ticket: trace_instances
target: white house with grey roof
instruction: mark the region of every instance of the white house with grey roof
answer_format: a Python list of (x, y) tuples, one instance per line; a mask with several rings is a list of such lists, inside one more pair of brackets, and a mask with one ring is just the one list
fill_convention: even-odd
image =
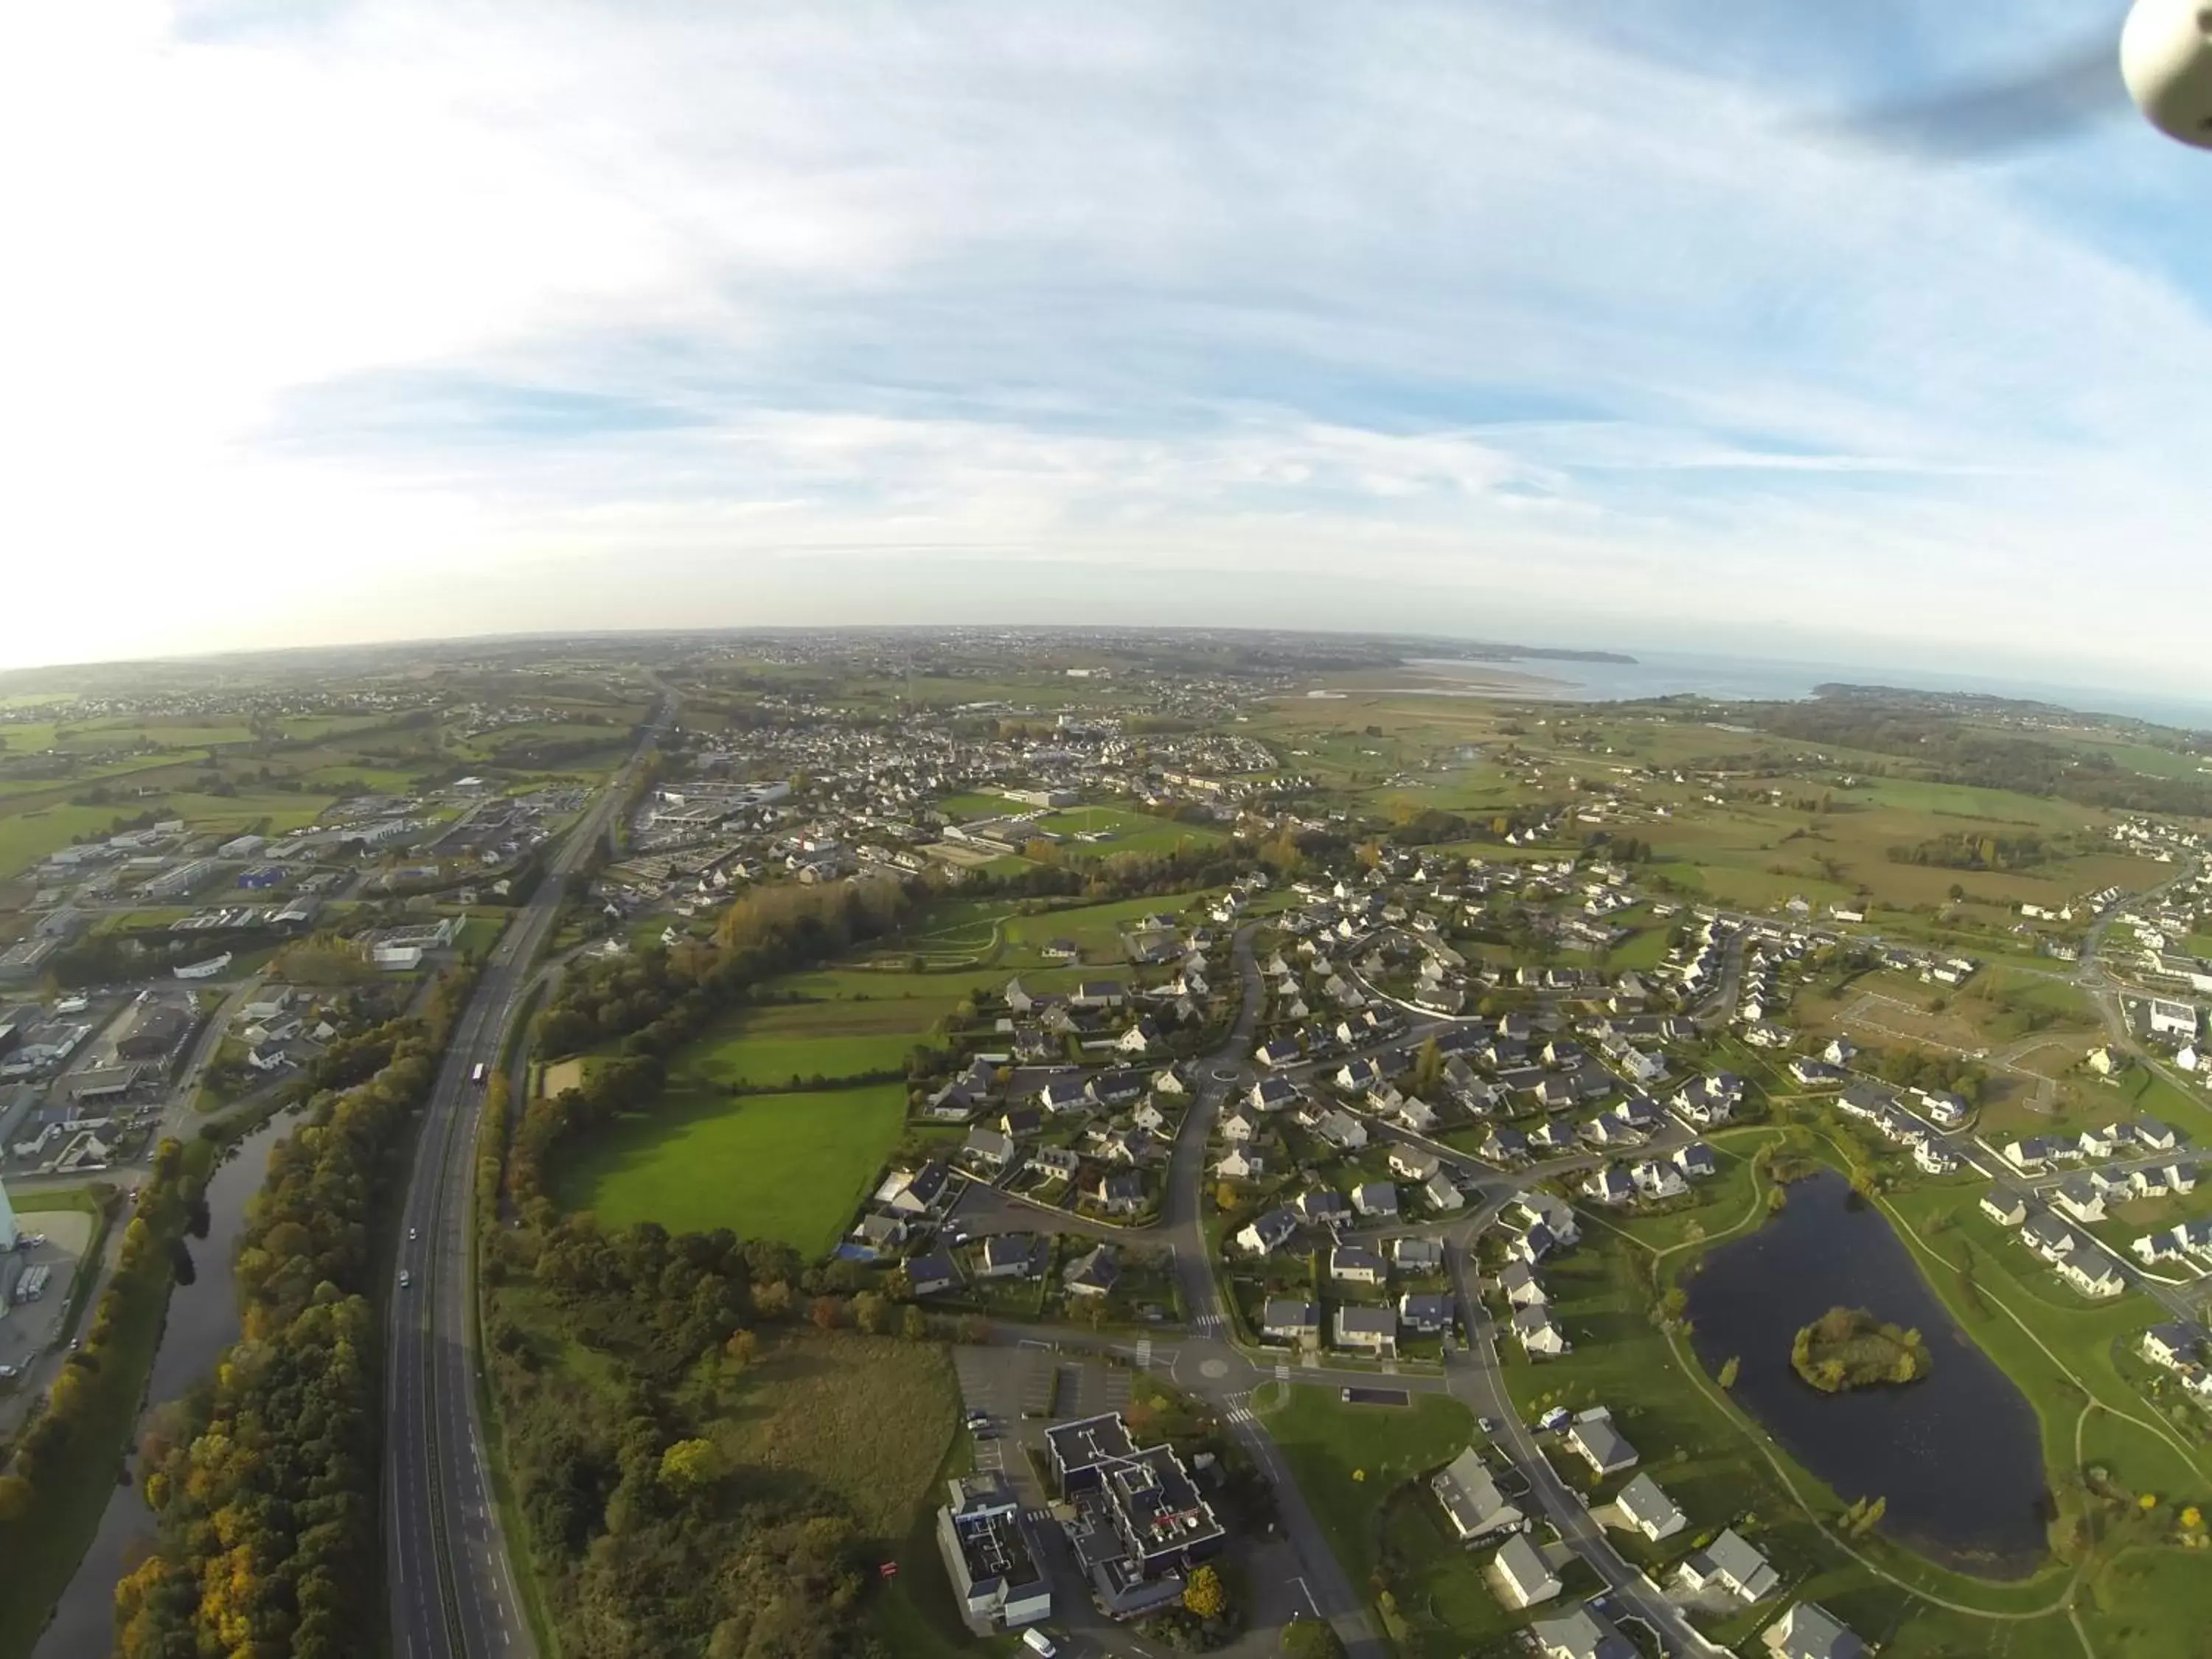
[(1680, 1532), (1687, 1525), (1686, 1516), (1648, 1473), (1640, 1473), (1620, 1492), (1613, 1507), (1626, 1523), (1654, 1543)]
[(1613, 1474), (1634, 1466), (1640, 1460), (1637, 1449), (1614, 1428), (1609, 1410), (1601, 1406), (1580, 1413), (1565, 1431), (1565, 1443), (1600, 1476)]
[(1869, 1648), (1856, 1634), (1817, 1604), (1804, 1601), (1793, 1605), (1762, 1633), (1762, 1640), (1777, 1659), (1866, 1659)]
[(1717, 1590), (1746, 1604), (1756, 1602), (1776, 1590), (1781, 1583), (1780, 1575), (1760, 1553), (1732, 1528), (1726, 1529), (1703, 1550), (1692, 1553), (1681, 1565), (1677, 1576), (1685, 1589), (1696, 1595)]
[(1462, 1543), (1522, 1527), (1528, 1519), (1522, 1510), (1504, 1494), (1478, 1450), (1471, 1445), (1431, 1480), (1431, 1487), (1454, 1532)]
[(1525, 1608), (1555, 1598), (1563, 1588), (1562, 1583), (1526, 1535), (1518, 1532), (1507, 1538), (1491, 1563), (1501, 1599), (1513, 1608)]

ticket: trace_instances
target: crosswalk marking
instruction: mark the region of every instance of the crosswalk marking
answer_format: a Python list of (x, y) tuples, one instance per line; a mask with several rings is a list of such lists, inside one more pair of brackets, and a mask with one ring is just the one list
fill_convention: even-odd
[(1291, 1369), (1287, 1363), (1278, 1363), (1274, 1369), (1276, 1380), (1287, 1382), (1290, 1379)]
[(1146, 1369), (1150, 1366), (1152, 1352), (1152, 1343), (1150, 1336), (1139, 1338), (1136, 1345), (1135, 1354), (1135, 1364), (1139, 1369)]

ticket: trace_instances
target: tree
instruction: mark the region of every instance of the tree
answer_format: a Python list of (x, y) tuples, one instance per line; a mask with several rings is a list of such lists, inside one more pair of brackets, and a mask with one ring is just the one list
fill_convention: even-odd
[(904, 1340), (910, 1342), (920, 1342), (927, 1340), (928, 1334), (927, 1318), (921, 1308), (909, 1304), (902, 1311), (900, 1332)]
[(1194, 1571), (1182, 1594), (1182, 1604), (1187, 1610), (1203, 1621), (1219, 1619), (1228, 1609), (1228, 1595), (1218, 1571), (1209, 1564), (1199, 1567)]
[(1718, 1375), (1717, 1382), (1723, 1390), (1732, 1389), (1737, 1380), (1740, 1370), (1740, 1357), (1731, 1355), (1724, 1363)]
[(660, 1465), (661, 1483), (680, 1492), (690, 1492), (712, 1484), (724, 1473), (721, 1453), (714, 1442), (700, 1437), (674, 1441), (663, 1454)]
[(1301, 1615), (1284, 1628), (1279, 1649), (1284, 1659), (1346, 1659), (1344, 1644), (1332, 1626), (1319, 1620)]
[(884, 1297), (874, 1291), (862, 1291), (853, 1298), (851, 1310), (855, 1328), (866, 1334), (881, 1334), (887, 1325), (889, 1305)]
[(732, 1334), (725, 1345), (725, 1355), (741, 1369), (749, 1366), (755, 1358), (757, 1350), (757, 1340), (752, 1330), (740, 1329)]

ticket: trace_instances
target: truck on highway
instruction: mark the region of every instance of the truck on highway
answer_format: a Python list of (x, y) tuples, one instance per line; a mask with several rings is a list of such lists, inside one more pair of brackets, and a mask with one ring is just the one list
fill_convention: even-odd
[(484, 1062), (477, 1062), (472, 1068), (471, 1075), (471, 1083), (474, 1085), (481, 1086), (486, 1082), (488, 1073), (488, 1065)]

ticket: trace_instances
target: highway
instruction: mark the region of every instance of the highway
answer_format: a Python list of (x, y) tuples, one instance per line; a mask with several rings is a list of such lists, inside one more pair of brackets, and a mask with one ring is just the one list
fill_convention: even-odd
[(552, 933), (568, 879), (604, 835), (633, 775), (672, 715), (673, 700), (664, 698), (629, 766), (569, 831), (550, 867), (495, 947), (451, 1040), (426, 1109), (403, 1206), (396, 1272), (408, 1274), (410, 1288), (392, 1287), (388, 1311), (383, 1499), (391, 1648), (398, 1659), (475, 1659), (475, 1656), (529, 1656), (536, 1652), (492, 1498), (476, 1380), (471, 1203), (475, 1143), (483, 1089), (470, 1080), (479, 1065), (489, 1077), (526, 999), (536, 961)]

